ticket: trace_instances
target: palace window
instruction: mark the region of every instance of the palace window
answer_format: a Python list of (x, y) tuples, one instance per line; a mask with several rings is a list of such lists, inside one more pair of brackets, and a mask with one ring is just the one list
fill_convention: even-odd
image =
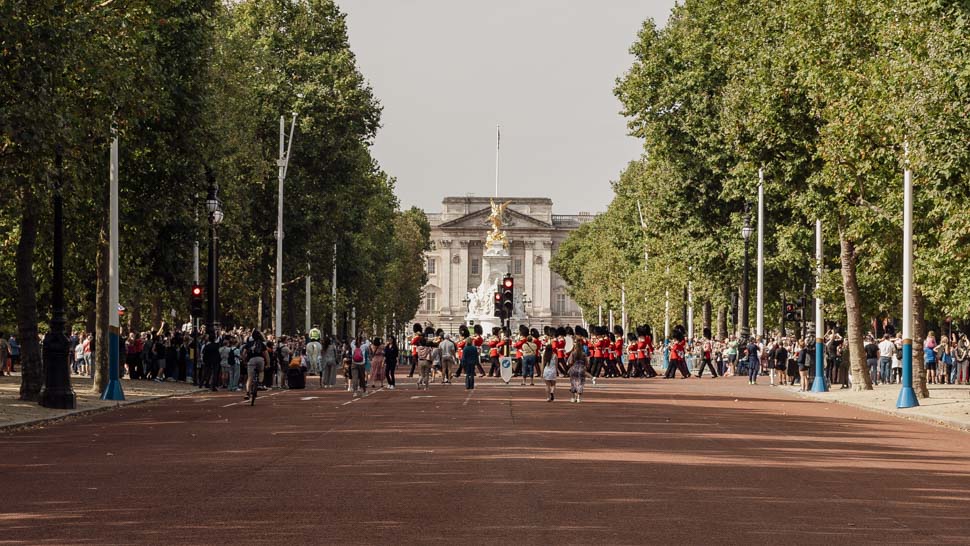
[(437, 311), (436, 292), (430, 291), (425, 294), (425, 311), (429, 312), (433, 312)]
[(479, 258), (473, 257), (471, 260), (470, 268), (471, 270), (470, 275), (481, 275), (481, 262)]
[(436, 258), (432, 258), (428, 257), (427, 262), (426, 268), (428, 274), (432, 275), (436, 273)]
[(523, 275), (523, 259), (518, 257), (513, 259), (513, 275)]
[(566, 295), (562, 293), (555, 294), (555, 300), (554, 313), (558, 315), (566, 315), (567, 306)]

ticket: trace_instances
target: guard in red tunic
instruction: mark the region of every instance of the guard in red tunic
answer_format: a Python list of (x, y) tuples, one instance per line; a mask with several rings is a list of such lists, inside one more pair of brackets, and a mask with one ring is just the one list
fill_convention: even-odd
[(639, 378), (644, 374), (640, 359), (638, 349), (639, 345), (637, 335), (633, 332), (629, 332), (627, 335), (627, 339), (626, 352), (628, 360), (628, 367), (629, 377)]
[(614, 327), (614, 336), (612, 339), (613, 343), (611, 350), (619, 375), (625, 377), (629, 377), (628, 370), (623, 363), (623, 354), (624, 338), (622, 326), (618, 325)]
[(411, 350), (411, 365), (408, 377), (413, 377), (414, 372), (417, 365), (418, 358), (417, 357), (417, 348), (423, 344), (423, 326), (419, 323), (413, 323), (413, 335), (410, 340)]
[(644, 325), (637, 328), (638, 342), (638, 356), (640, 360), (640, 364), (647, 378), (651, 378), (659, 375), (652, 365), (652, 359), (654, 348), (652, 341), (652, 331), (650, 325)]

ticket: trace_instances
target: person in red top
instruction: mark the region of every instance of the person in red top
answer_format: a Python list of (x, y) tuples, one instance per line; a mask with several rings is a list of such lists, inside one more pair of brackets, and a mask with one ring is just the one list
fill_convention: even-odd
[(524, 325), (519, 325), (518, 336), (516, 340), (511, 346), (516, 350), (513, 360), (513, 377), (521, 376), (522, 368), (522, 347), (525, 343), (529, 333), (528, 327)]
[(658, 374), (652, 366), (652, 358), (654, 349), (651, 336), (652, 331), (649, 325), (644, 325), (637, 328), (638, 342), (638, 356), (640, 360), (641, 367), (648, 378), (656, 377)]
[(624, 334), (622, 326), (614, 326), (614, 336), (612, 340), (612, 345), (611, 350), (620, 376), (625, 377), (629, 377), (628, 370), (623, 364), (624, 346)]
[[(458, 333), (459, 340), (456, 343), (456, 357), (458, 362), (461, 362), (461, 360), (466, 341), (470, 337), (470, 333), (466, 325), (463, 324), (459, 326)], [(456, 378), (460, 377), (463, 372), (464, 367), (459, 364), (456, 371), (455, 376)]]
[(637, 335), (631, 331), (627, 335), (627, 345), (626, 349), (628, 360), (628, 367), (629, 377), (639, 378), (644, 374), (639, 355), (639, 345)]
[(417, 353), (417, 347), (421, 345), (423, 341), (423, 329), (422, 325), (418, 323), (413, 323), (413, 330), (414, 334), (410, 340), (411, 348), (411, 365), (408, 377), (413, 377), (414, 372), (418, 362)]
[(710, 338), (711, 336), (711, 332), (709, 328), (704, 328), (704, 337), (701, 341), (702, 345), (702, 363), (698, 373), (698, 377), (702, 377), (706, 368), (710, 368), (713, 378), (717, 378), (718, 374), (713, 365), (712, 359), (713, 355), (713, 345)]
[[(472, 337), (472, 342), (475, 347), (479, 349), (479, 355), (481, 355), (481, 348), (485, 342), (483, 335), (483, 327), (479, 324), (474, 324), (473, 329), (474, 334)], [(481, 377), (485, 377), (485, 372), (481, 362), (480, 357), (476, 365), (477, 370)]]
[(679, 325), (674, 328), (672, 336), (674, 341), (670, 349), (669, 365), (665, 375), (665, 379), (673, 379), (678, 369), (684, 378), (689, 378), (691, 375), (686, 364), (686, 354), (687, 350), (686, 343), (686, 335), (683, 326)]
[(488, 339), (487, 343), (490, 366), (488, 373), (488, 377), (500, 377), (500, 373), (499, 350), (502, 343), (500, 335), (501, 331), (501, 327), (493, 327), (491, 335)]

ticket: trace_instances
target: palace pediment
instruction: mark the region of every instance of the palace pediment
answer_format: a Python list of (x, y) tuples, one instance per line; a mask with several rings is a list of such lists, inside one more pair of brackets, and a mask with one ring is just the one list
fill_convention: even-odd
[[(484, 208), (479, 210), (440, 224), (436, 228), (444, 230), (455, 229), (480, 229), (485, 230), (492, 229), (489, 220), (490, 208)], [(553, 229), (553, 225), (510, 208), (505, 211), (503, 218), (503, 229)]]

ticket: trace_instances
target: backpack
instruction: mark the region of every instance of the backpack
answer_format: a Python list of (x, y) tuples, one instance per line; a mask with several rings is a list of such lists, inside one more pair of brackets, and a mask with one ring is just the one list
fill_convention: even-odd
[(354, 348), (353, 355), (353, 362), (363, 362), (364, 358), (363, 353), (361, 347), (360, 348), (359, 346)]
[(262, 357), (264, 352), (266, 348), (263, 342), (259, 340), (255, 340), (252, 344), (249, 349), (249, 357)]

